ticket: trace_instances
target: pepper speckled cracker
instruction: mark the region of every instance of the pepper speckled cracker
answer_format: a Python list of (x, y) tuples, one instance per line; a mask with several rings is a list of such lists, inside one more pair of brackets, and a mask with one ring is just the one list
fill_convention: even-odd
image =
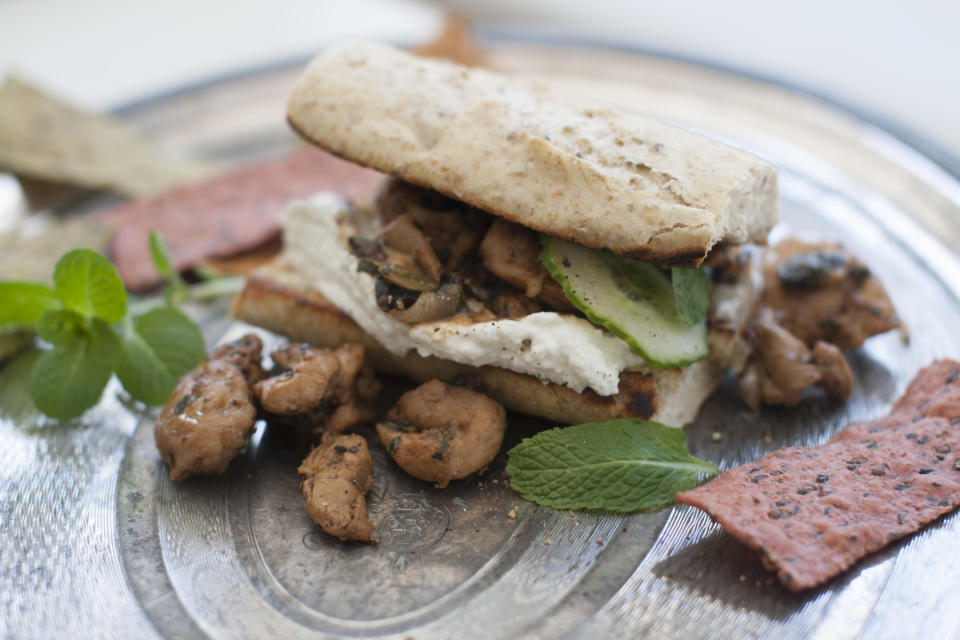
[(161, 282), (153, 265), (148, 248), (148, 236), (151, 230), (159, 230), (163, 235), (175, 267), (179, 270), (189, 269), (209, 258), (222, 258), (257, 248), (279, 236), (281, 215), (289, 200), (305, 197), (319, 190), (329, 189), (360, 202), (372, 200), (382, 176), (372, 171), (346, 162), (316, 149), (305, 148), (286, 156), (220, 176), (199, 184), (185, 186), (155, 197), (120, 206), (105, 213), (102, 219), (118, 230), (111, 244), (110, 252), (127, 287), (135, 291), (148, 290)]
[(0, 86), (0, 170), (7, 170), (29, 180), (25, 183), (29, 189), (40, 182), (94, 189), (107, 189), (126, 196), (140, 197), (157, 193), (176, 185), (197, 180), (213, 173), (215, 167), (200, 162), (171, 158), (148, 140), (115, 119), (86, 112), (46, 93), (15, 77), (8, 77)]
[(703, 509), (732, 535), (763, 554), (764, 565), (775, 570), (782, 584), (796, 592), (816, 586), (839, 574), (865, 556), (910, 533), (960, 505), (960, 362), (942, 359), (920, 371), (886, 418), (853, 423), (822, 446), (814, 448), (785, 448), (745, 465), (726, 471), (709, 484), (676, 495), (676, 501)]

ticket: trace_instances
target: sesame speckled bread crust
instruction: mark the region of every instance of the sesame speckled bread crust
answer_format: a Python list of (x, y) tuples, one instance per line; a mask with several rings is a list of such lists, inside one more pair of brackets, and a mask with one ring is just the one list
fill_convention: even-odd
[(650, 119), (555, 101), (545, 90), (518, 83), (495, 73), (415, 56), (380, 44), (348, 43), (329, 49), (311, 63), (293, 90), (288, 105), (288, 119), (300, 133), (322, 147), (345, 158), (437, 191), (547, 234), (639, 259), (670, 264), (697, 265), (717, 242), (763, 241), (777, 219), (777, 169), (759, 158), (697, 134)]

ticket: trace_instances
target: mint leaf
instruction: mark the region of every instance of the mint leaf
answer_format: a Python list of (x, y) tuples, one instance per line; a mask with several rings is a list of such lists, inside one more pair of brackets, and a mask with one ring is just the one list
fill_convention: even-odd
[(158, 272), (164, 279), (169, 280), (178, 275), (172, 265), (166, 245), (160, 232), (154, 230), (150, 232), (148, 239), (150, 250), (154, 265)]
[(108, 259), (96, 252), (88, 249), (77, 249), (69, 252), (59, 259), (53, 277), (56, 292), (66, 308), (87, 317), (97, 317), (107, 322), (117, 322), (125, 316), (127, 295), (120, 277), (116, 269)]
[(66, 419), (78, 416), (97, 402), (110, 378), (114, 364), (119, 353), (119, 341), (113, 329), (102, 320), (94, 319), (90, 330), (79, 333), (74, 340), (55, 346), (53, 350), (43, 353), (36, 362), (31, 373), (30, 384), (31, 395), (36, 406), (50, 418)]
[(38, 283), (20, 282), (0, 282), (0, 325), (26, 326), (30, 327), (34, 326), (44, 312), (62, 307), (61, 301), (50, 287)]
[(710, 300), (709, 296), (712, 284), (709, 276), (702, 268), (698, 269), (675, 268), (671, 269), (671, 277), (675, 306), (682, 320), (689, 325), (696, 325), (705, 321)]
[[(33, 333), (28, 330), (22, 330), (10, 332), (0, 333), (0, 366), (7, 360), (29, 346), (33, 340)], [(0, 383), (0, 389), (2, 389), (2, 383)], [(4, 369), (2, 365), (0, 369)]]
[(164, 294), (167, 304), (172, 305), (181, 300), (186, 294), (187, 285), (173, 265), (165, 242), (161, 233), (154, 230), (149, 233), (149, 246), (155, 267), (166, 282)]
[(126, 390), (134, 397), (148, 404), (163, 404), (173, 390), (179, 377), (188, 372), (204, 358), (206, 351), (204, 340), (199, 328), (183, 313), (171, 307), (160, 307), (141, 315), (124, 331), (122, 340), (123, 352), (116, 369), (118, 377)]
[(506, 471), (513, 489), (526, 499), (542, 505), (559, 509), (597, 508), (620, 512), (643, 510), (673, 503), (675, 493), (692, 488), (702, 473), (714, 474), (718, 472), (716, 465), (692, 457), (687, 451), (684, 431), (657, 423), (622, 419), (547, 430), (526, 439), (509, 451)]
[(0, 369), (0, 419), (7, 420), (25, 430), (42, 424), (41, 415), (31, 397), (29, 385), (31, 372), (36, 362), (43, 352), (36, 349), (31, 349), (4, 364)]
[(37, 334), (42, 339), (53, 344), (63, 344), (78, 338), (78, 335), (84, 332), (87, 325), (85, 318), (76, 312), (63, 309), (49, 310), (41, 316), (36, 325)]

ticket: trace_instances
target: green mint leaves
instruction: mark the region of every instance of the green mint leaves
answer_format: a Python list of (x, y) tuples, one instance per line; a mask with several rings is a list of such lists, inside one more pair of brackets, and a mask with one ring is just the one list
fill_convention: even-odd
[(0, 327), (7, 330), (33, 326), (46, 311), (61, 308), (63, 305), (56, 293), (49, 287), (41, 284), (26, 282), (0, 282), (0, 299), (3, 303), (0, 307)]
[(715, 464), (692, 457), (687, 450), (684, 431), (653, 422), (620, 419), (599, 423), (588, 423), (544, 431), (523, 440), (510, 451), (506, 469), (512, 488), (526, 499), (548, 507), (563, 509), (597, 508), (618, 512), (645, 510), (672, 504), (676, 493), (694, 487), (702, 474), (716, 474), (718, 470)]
[(117, 322), (123, 318), (126, 311), (127, 295), (120, 277), (112, 263), (103, 256), (89, 249), (81, 249), (68, 252), (56, 264), (53, 276), (56, 293), (66, 309), (74, 311), (87, 318), (97, 317), (106, 322)]
[(689, 325), (696, 325), (705, 321), (710, 301), (711, 279), (704, 269), (675, 268), (671, 269), (671, 278), (675, 307), (682, 320)]
[(43, 353), (34, 366), (30, 380), (31, 395), (38, 409), (51, 418), (66, 419), (79, 415), (98, 401), (109, 379), (120, 351), (118, 338), (111, 327), (101, 319), (95, 318), (88, 329), (78, 330), (72, 337), (56, 344), (52, 350)]
[[(103, 256), (93, 251), (82, 249), (69, 252), (58, 261), (53, 274), (54, 287), (22, 282), (0, 282), (0, 299), (4, 300), (0, 314), (0, 330), (29, 328), (54, 347), (42, 353), (34, 365), (30, 377), (30, 391), (35, 404), (46, 415), (59, 419), (75, 418), (98, 401), (112, 374), (116, 373), (125, 389), (135, 398), (149, 404), (162, 404), (173, 389), (178, 379), (202, 360), (206, 352), (203, 337), (198, 327), (184, 314), (171, 306), (157, 307), (132, 317), (128, 315), (127, 294), (116, 268)], [(185, 286), (171, 266), (159, 236), (155, 243), (151, 238), (151, 249), (160, 271), (168, 280), (167, 301), (174, 299), (169, 290)]]
[(148, 404), (164, 404), (180, 377), (192, 369), (205, 356), (205, 346), (202, 334), (196, 326), (185, 314), (171, 307), (161, 307), (152, 310), (136, 318), (123, 332), (123, 355), (116, 367), (117, 376), (124, 387), (130, 394)]
[(152, 231), (149, 235), (149, 245), (153, 261), (156, 269), (166, 282), (164, 293), (167, 304), (172, 306), (180, 302), (187, 297), (187, 286), (177, 270), (173, 266), (163, 236), (157, 231)]

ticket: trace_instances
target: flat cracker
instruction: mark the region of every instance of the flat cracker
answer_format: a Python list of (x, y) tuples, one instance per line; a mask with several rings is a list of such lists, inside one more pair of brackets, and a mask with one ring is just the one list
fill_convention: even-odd
[(127, 287), (135, 292), (147, 290), (161, 283), (148, 251), (149, 232), (156, 229), (163, 234), (175, 269), (188, 270), (211, 258), (222, 258), (261, 247), (279, 237), (281, 214), (290, 200), (305, 197), (321, 190), (332, 190), (359, 202), (372, 202), (382, 176), (313, 148), (304, 148), (286, 156), (216, 177), (200, 184), (188, 185), (157, 196), (123, 205), (101, 215), (101, 219), (117, 229), (110, 252)]
[(725, 472), (710, 483), (676, 495), (676, 501), (703, 509), (732, 535), (763, 554), (764, 562), (788, 589), (797, 592), (817, 586), (846, 570), (860, 559), (899, 538), (912, 533), (960, 505), (960, 363), (943, 359), (920, 371), (886, 418), (853, 423), (822, 446), (813, 448), (786, 448)]
[(15, 77), (8, 77), (0, 87), (0, 169), (34, 180), (94, 189), (107, 189), (123, 195), (138, 197), (157, 193), (175, 185), (199, 179), (213, 172), (213, 167), (202, 163), (174, 159), (115, 119), (86, 112), (47, 94)]

